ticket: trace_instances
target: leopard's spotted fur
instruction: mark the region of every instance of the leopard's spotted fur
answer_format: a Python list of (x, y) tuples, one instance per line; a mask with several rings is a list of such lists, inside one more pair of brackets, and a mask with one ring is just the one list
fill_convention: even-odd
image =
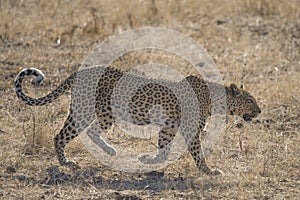
[[(257, 104), (255, 99), (247, 92), (240, 89), (233, 83), (229, 87), (213, 83), (207, 83), (203, 79), (193, 76), (186, 77), (183, 81), (178, 82), (164, 82), (164, 84), (160, 84), (144, 77), (133, 74), (129, 77), (137, 82), (142, 80), (146, 83), (142, 86), (136, 87), (134, 92), (130, 98), (128, 106), (131, 122), (138, 125), (144, 125), (152, 123), (161, 127), (159, 134), (158, 145), (158, 152), (156, 156), (152, 157), (145, 155), (139, 157), (139, 160), (144, 163), (158, 163), (168, 158), (172, 142), (180, 126), (182, 114), (180, 107), (180, 101), (170, 88), (176, 88), (184, 95), (186, 92), (183, 82), (187, 82), (194, 92), (196, 96), (197, 105), (199, 105), (199, 116), (197, 116), (198, 126), (198, 130), (195, 134), (184, 136), (188, 149), (194, 160), (198, 168), (208, 174), (220, 174), (217, 170), (213, 171), (206, 165), (205, 158), (202, 151), (199, 136), (203, 130), (207, 119), (212, 112), (210, 93), (211, 88), (216, 91), (224, 91), (227, 106), (226, 110), (228, 114), (241, 116), (244, 120), (248, 121), (257, 116), (261, 111)], [(23, 93), (22, 88), (22, 81), (26, 75), (32, 75), (36, 76), (32, 83), (37, 84), (41, 82), (44, 76), (38, 69), (32, 68), (23, 69), (17, 76), (14, 84), (16, 93), (19, 99), (31, 106), (38, 105), (44, 105), (53, 101), (69, 90), (74, 90), (76, 77), (88, 77), (86, 85), (90, 85), (89, 81), (94, 81), (93, 77), (97, 77), (98, 83), (94, 89), (95, 91), (94, 108), (102, 131), (106, 131), (115, 123), (114, 109), (120, 112), (121, 118), (124, 111), (121, 104), (113, 107), (111, 99), (113, 91), (120, 79), (124, 77), (125, 73), (113, 68), (96, 67), (82, 70), (71, 75), (59, 86), (55, 90), (43, 97), (35, 99), (30, 97)], [(64, 149), (66, 144), (76, 137), (85, 127), (77, 128), (75, 123), (82, 123), (77, 119), (86, 120), (84, 117), (74, 117), (82, 115), (84, 108), (76, 110), (71, 109), (62, 129), (54, 138), (55, 147), (60, 164), (74, 167), (78, 167), (75, 162), (66, 160)], [(107, 153), (112, 156), (116, 154), (115, 149), (104, 141), (101, 137), (94, 137), (98, 145)], [(154, 105), (160, 105), (165, 112), (163, 113), (151, 113), (150, 110)], [(125, 95), (132, 85), (127, 85), (123, 91), (120, 91), (120, 96)], [(98, 131), (92, 127), (89, 132)], [(76, 96), (72, 95), (72, 98), (76, 100)], [(94, 123), (87, 120), (86, 123)], [(223, 94), (217, 92), (216, 94)]]

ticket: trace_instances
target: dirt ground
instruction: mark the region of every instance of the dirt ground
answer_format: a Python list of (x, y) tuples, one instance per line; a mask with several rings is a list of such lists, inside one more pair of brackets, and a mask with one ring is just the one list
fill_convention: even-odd
[[(37, 0), (28, 1), (16, 0), (0, 0), (0, 178), (0, 199), (298, 199), (300, 195), (300, 58), (300, 1), (296, 0), (281, 1), (277, 0), (240, 0), (226, 1), (220, 0), (182, 1), (178, 0), (168, 1), (108, 1), (78, 0), (61, 2)], [(78, 138), (67, 146), (67, 157), (76, 160), (82, 168), (74, 171), (58, 165), (52, 139), (59, 131), (68, 113), (70, 99), (68, 94), (51, 104), (40, 107), (26, 106), (16, 98), (13, 87), (14, 78), (21, 69), (28, 67), (39, 68), (46, 76), (46, 80), (38, 87), (31, 86), (27, 78), (24, 84), (27, 93), (35, 97), (44, 95), (51, 91), (69, 75), (76, 71), (91, 50), (110, 36), (129, 29), (143, 27), (164, 27), (176, 30), (194, 39), (210, 54), (227, 85), (231, 83), (242, 84), (256, 99), (263, 112), (250, 124), (237, 117), (228, 116), (225, 133), (219, 140), (207, 161), (210, 166), (224, 171), (223, 176), (208, 176), (199, 172), (188, 153), (163, 170), (145, 174), (133, 174), (113, 170), (97, 161), (86, 149)]]

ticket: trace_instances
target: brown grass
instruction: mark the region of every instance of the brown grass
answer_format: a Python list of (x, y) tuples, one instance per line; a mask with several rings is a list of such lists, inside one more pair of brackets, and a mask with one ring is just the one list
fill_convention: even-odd
[[(78, 0), (62, 2), (48, 1), (11, 1), (1, 0), (0, 7), (0, 97), (0, 199), (102, 199), (106, 198), (119, 199), (202, 199), (295, 199), (300, 196), (300, 131), (300, 96), (299, 92), (300, 60), (300, 5), (298, 0), (290, 0), (284, 3), (278, 0), (245, 0), (223, 1), (219, 0), (185, 1), (122, 1), (82, 1)], [(112, 170), (96, 161), (85, 149), (78, 139), (70, 144), (67, 149), (67, 156), (78, 161), (83, 168), (74, 173), (66, 168), (56, 168), (58, 164), (52, 143), (54, 135), (58, 133), (68, 112), (69, 100), (67, 96), (52, 104), (41, 107), (31, 107), (23, 105), (16, 97), (13, 90), (13, 82), (16, 75), (23, 67), (37, 67), (46, 74), (47, 78), (41, 87), (34, 88), (26, 83), (26, 92), (33, 96), (45, 95), (75, 70), (91, 50), (100, 42), (109, 36), (128, 29), (147, 26), (157, 26), (175, 29), (191, 37), (204, 47), (213, 58), (227, 84), (234, 82), (238, 84), (243, 82), (247, 90), (256, 97), (263, 112), (255, 123), (245, 124), (241, 119), (229, 117), (225, 135), (221, 139), (208, 159), (210, 166), (220, 169), (226, 174), (216, 177), (206, 176), (198, 172), (191, 158), (187, 155), (164, 170), (164, 177), (160, 173), (144, 175), (129, 174)], [(56, 44), (58, 37), (61, 41), (60, 45)]]

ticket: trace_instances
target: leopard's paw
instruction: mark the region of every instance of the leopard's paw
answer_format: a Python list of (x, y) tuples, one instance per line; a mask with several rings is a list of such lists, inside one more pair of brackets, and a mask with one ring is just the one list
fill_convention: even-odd
[(80, 167), (76, 161), (68, 161), (64, 164), (63, 165), (71, 169), (75, 170), (80, 169)]
[(139, 156), (138, 157), (139, 161), (143, 163), (144, 164), (156, 164), (164, 162), (166, 159), (164, 157), (156, 155), (143, 154)]

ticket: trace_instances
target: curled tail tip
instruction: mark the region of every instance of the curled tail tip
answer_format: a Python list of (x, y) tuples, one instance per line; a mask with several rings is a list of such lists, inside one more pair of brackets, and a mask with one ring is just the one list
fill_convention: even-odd
[(33, 85), (38, 85), (43, 81), (44, 77), (43, 75), (40, 75), (36, 76), (33, 80), (32, 78), (31, 82)]
[(33, 75), (36, 77), (30, 81), (34, 85), (39, 85), (41, 83), (45, 76), (41, 70), (34, 68), (26, 68), (22, 70), (21, 70), (18, 75), (17, 77), (24, 77), (26, 75)]
[(19, 72), (19, 74), (24, 73), (26, 74), (24, 75), (33, 75), (37, 76), (39, 75), (44, 77), (44, 75), (42, 71), (36, 68), (25, 68)]
[(63, 94), (71, 88), (73, 76), (70, 77), (54, 90), (45, 96), (37, 98), (33, 98), (25, 94), (24, 93), (22, 89), (22, 83), (26, 75), (31, 75), (35, 76), (31, 82), (32, 84), (37, 85), (42, 82), (44, 78), (44, 74), (39, 70), (35, 68), (26, 68), (22, 70), (21, 70), (17, 76), (15, 80), (14, 85), (15, 92), (17, 96), (20, 100), (24, 102), (28, 105), (44, 105), (49, 103), (52, 102)]

